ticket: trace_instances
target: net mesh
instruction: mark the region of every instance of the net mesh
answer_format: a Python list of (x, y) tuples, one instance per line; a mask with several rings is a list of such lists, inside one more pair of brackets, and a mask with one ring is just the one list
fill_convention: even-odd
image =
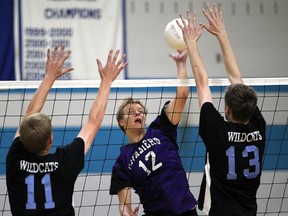
[[(74, 204), (77, 215), (118, 215), (118, 196), (109, 196), (109, 190), (111, 173), (113, 164), (119, 153), (121, 146), (129, 142), (119, 128), (116, 119), (115, 114), (119, 105), (124, 98), (130, 97), (140, 100), (148, 109), (147, 125), (154, 120), (161, 110), (165, 102), (169, 100), (175, 96), (176, 85), (190, 85), (190, 94), (185, 107), (182, 118), (178, 128), (178, 135), (179, 153), (187, 174), (192, 193), (198, 198), (199, 191), (205, 160), (205, 147), (198, 133), (199, 112), (197, 95), (194, 80), (181, 81), (177, 80), (116, 80), (113, 84), (103, 123), (89, 151), (85, 157), (85, 167), (76, 181), (74, 193)], [(258, 208), (258, 215), (288, 215), (288, 191), (287, 187), (288, 175), (288, 118), (288, 78), (259, 78), (257, 79), (244, 79), (245, 83), (254, 87), (258, 95), (258, 105), (267, 123), (267, 143), (263, 163), (263, 174), (257, 196)], [(52, 119), (54, 144), (51, 153), (58, 147), (70, 143), (78, 133), (82, 124), (86, 121), (91, 106), (99, 87), (99, 81), (84, 80), (82, 81), (56, 81), (48, 97), (42, 112), (49, 115)], [(6, 186), (5, 172), (6, 168), (5, 159), (19, 123), (34, 93), (40, 82), (0, 82), (0, 190), (0, 214), (11, 216)], [(216, 108), (223, 114), (224, 106), (224, 90), (229, 83), (227, 79), (209, 79), (212, 92), (213, 102)], [(133, 207), (140, 206), (139, 216), (143, 211), (137, 196), (132, 193)], [(200, 210), (198, 215), (204, 215)]]

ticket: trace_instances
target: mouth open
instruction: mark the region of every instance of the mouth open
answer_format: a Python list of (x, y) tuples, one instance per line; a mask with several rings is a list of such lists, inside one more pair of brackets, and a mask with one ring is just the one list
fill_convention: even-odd
[(137, 118), (134, 122), (136, 123), (140, 123), (141, 125), (142, 121), (141, 118)]

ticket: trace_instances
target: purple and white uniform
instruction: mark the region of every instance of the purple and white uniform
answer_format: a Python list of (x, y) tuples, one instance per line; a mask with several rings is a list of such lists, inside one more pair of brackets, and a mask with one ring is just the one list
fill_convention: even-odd
[(185, 171), (183, 167), (178, 153), (177, 136), (177, 126), (172, 124), (166, 115), (164, 106), (161, 113), (151, 124), (142, 140), (137, 143), (128, 144), (121, 148), (121, 152), (113, 167), (110, 190), (110, 194), (117, 194), (117, 192), (126, 187), (132, 187), (139, 196), (142, 205), (146, 214), (161, 215), (179, 215), (195, 207), (197, 203), (194, 197), (190, 191)]

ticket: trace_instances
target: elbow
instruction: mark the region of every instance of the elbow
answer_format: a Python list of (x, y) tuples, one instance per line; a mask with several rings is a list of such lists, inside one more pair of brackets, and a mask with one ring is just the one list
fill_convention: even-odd
[(189, 93), (189, 87), (180, 87), (177, 92), (177, 97), (181, 99), (187, 99), (189, 95), (190, 91)]

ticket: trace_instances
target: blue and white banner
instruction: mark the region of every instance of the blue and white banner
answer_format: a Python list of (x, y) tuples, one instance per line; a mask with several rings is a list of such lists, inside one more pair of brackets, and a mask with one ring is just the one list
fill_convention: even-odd
[(53, 49), (56, 44), (61, 45), (65, 45), (66, 50), (70, 49), (72, 53), (65, 66), (74, 68), (73, 72), (64, 75), (63, 79), (100, 79), (96, 62), (96, 58), (99, 58), (105, 65), (109, 49), (120, 49), (123, 53), (123, 31), (122, 0), (115, 0), (111, 1), (103, 0), (15, 0), (15, 5), (19, 9), (14, 11), (16, 16), (14, 16), (16, 22), (14, 26), (14, 33), (19, 44), (15, 46), (16, 57), (15, 62), (20, 62), (16, 67), (16, 78), (22, 80), (42, 80), (45, 71), (45, 67), (47, 48)]

